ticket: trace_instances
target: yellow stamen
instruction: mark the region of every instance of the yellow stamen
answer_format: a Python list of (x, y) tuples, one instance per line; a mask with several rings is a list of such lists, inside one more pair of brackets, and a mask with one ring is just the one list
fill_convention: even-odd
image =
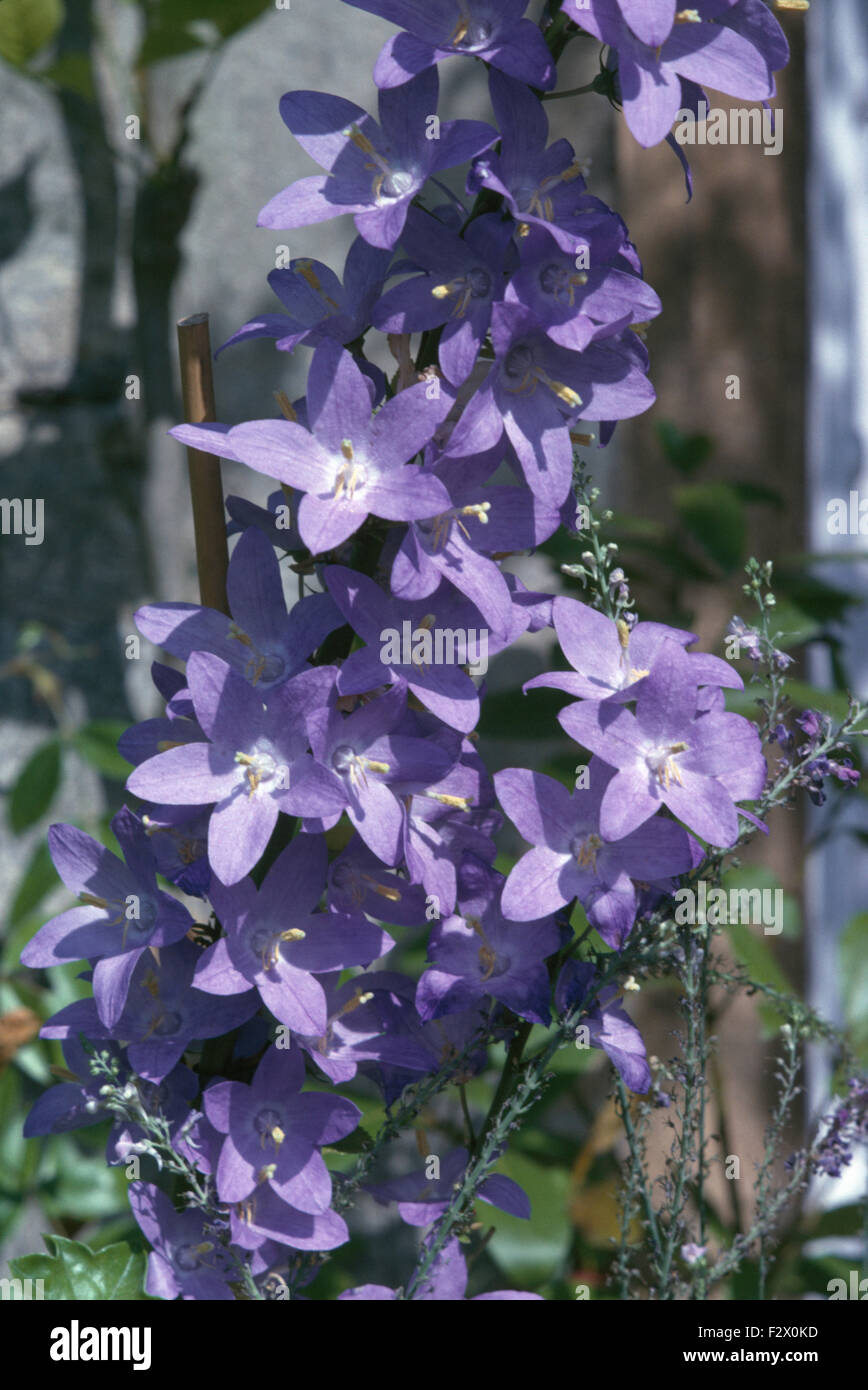
[(275, 399), (285, 418), (292, 422), (297, 422), (298, 418), (297, 413), (285, 391), (281, 390), (276, 390), (273, 394)]

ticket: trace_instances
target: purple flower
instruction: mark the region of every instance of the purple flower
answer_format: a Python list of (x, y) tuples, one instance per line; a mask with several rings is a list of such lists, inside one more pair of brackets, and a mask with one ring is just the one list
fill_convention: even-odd
[(386, 333), (411, 333), (443, 326), (437, 353), (446, 379), (458, 387), (472, 372), (489, 327), (493, 301), (502, 296), (507, 248), (511, 245), (512, 225), (496, 214), (485, 215), (470, 223), (463, 238), (455, 234), (420, 209), (411, 209), (401, 239), (402, 249), (425, 274), (413, 276), (387, 291), (373, 310), (374, 326)]
[(600, 833), (605, 840), (618, 840), (639, 827), (663, 805), (705, 841), (721, 847), (730, 847), (739, 835), (736, 799), (723, 780), (731, 769), (740, 771), (739, 798), (760, 796), (766, 773), (758, 731), (751, 722), (733, 713), (697, 713), (697, 682), (690, 665), (692, 658), (675, 642), (664, 642), (637, 696), (635, 715), (619, 704), (587, 701), (562, 710), (558, 718), (568, 735), (618, 771), (606, 787), (600, 809)]
[[(588, 269), (578, 270), (574, 250), (563, 251), (546, 228), (531, 226), (522, 241), (521, 267), (511, 278), (505, 294), (506, 301), (521, 304), (535, 315), (552, 341), (573, 351), (582, 351), (592, 342), (653, 318), (662, 311), (659, 296), (619, 257), (624, 238), (621, 220), (611, 215), (619, 240), (610, 234), (609, 240), (615, 243), (612, 251), (598, 246), (593, 236), (589, 241)], [(611, 264), (616, 255), (620, 264)]]
[(368, 848), (360, 836), (355, 835), (345, 848), (330, 864), (328, 879), (328, 904), (330, 910), (341, 913), (363, 911), (370, 919), (411, 927), (424, 925), (426, 895), (420, 886), (409, 883), (406, 878), (386, 867)]
[(498, 137), (492, 127), (482, 122), (462, 120), (439, 122), (436, 116), (439, 86), (436, 67), (393, 90), (379, 91), (379, 126), (363, 109), (341, 97), (310, 91), (287, 92), (280, 102), (281, 117), (304, 150), (326, 170), (326, 174), (304, 178), (284, 189), (259, 213), (259, 226), (286, 229), (322, 222), (342, 213), (353, 213), (358, 233), (374, 247), (392, 248), (402, 233), (409, 205), (431, 174), (462, 164), (491, 146)]
[(142, 816), (142, 823), (149, 838), (157, 871), (191, 896), (204, 898), (207, 894), (211, 878), (211, 868), (207, 858), (208, 823), (210, 808), (203, 808), (191, 817), (189, 807), (151, 807), (151, 812)]
[(568, 428), (579, 419), (606, 421), (629, 418), (649, 408), (656, 396), (646, 376), (647, 356), (638, 338), (628, 331), (590, 344), (584, 352), (572, 352), (551, 341), (535, 314), (520, 304), (503, 302), (493, 307), (491, 335), (497, 359), (486, 380), (469, 404), (449, 443), (450, 455), (474, 454), (497, 443), (504, 429), (515, 451), (530, 489), (550, 507), (560, 507), (569, 494), (572, 482), (572, 445)]
[[(651, 1087), (651, 1076), (644, 1043), (638, 1029), (620, 1005), (620, 994), (613, 985), (602, 990), (593, 1004), (582, 1012), (577, 1028), (587, 1027), (587, 1044), (603, 1050), (627, 1086), (636, 1093), (645, 1094)], [(555, 1004), (559, 1014), (564, 1015), (582, 1004), (595, 978), (595, 968), (587, 962), (567, 961), (561, 970), (555, 990)], [(577, 1036), (577, 1046), (585, 1040)]]
[(259, 1003), (252, 988), (234, 999), (222, 1000), (218, 1008), (213, 998), (193, 987), (193, 976), (202, 952), (187, 940), (161, 950), (158, 961), (149, 951), (140, 958), (131, 977), (126, 1005), (113, 1030), (101, 1022), (94, 999), (77, 1000), (59, 1011), (42, 1028), (41, 1037), (65, 1039), (83, 1033), (87, 1039), (121, 1038), (128, 1042), (128, 1061), (133, 1072), (149, 1081), (160, 1082), (173, 1069), (192, 1040), (220, 1036), (247, 1021)]
[(85, 833), (69, 825), (52, 825), (47, 838), (52, 859), (66, 886), (80, 897), (81, 905), (56, 916), (42, 927), (22, 951), (22, 964), (37, 968), (83, 959), (95, 959), (94, 984), (101, 1022), (110, 1028), (117, 1023), (125, 1004), (133, 971), (147, 947), (164, 947), (183, 938), (194, 923), (183, 905), (157, 887), (155, 864), (144, 827), (126, 807), (112, 820), (112, 829), (124, 853), (124, 863)]
[[(397, 1201), (400, 1216), (409, 1225), (421, 1227), (430, 1225), (445, 1212), (454, 1195), (454, 1186), (463, 1176), (469, 1161), (468, 1149), (458, 1148), (437, 1159), (436, 1176), (428, 1177), (426, 1169), (416, 1171), (401, 1178), (365, 1187), (382, 1204)], [(529, 1199), (518, 1184), (504, 1175), (492, 1174), (476, 1188), (475, 1196), (516, 1217), (529, 1220), (531, 1212)]]
[(297, 1034), (296, 1039), (320, 1070), (335, 1084), (352, 1080), (361, 1064), (372, 1062), (414, 1072), (428, 1072), (431, 1067), (431, 1053), (422, 1042), (411, 1036), (410, 1029), (416, 1017), (412, 1001), (396, 991), (398, 986), (412, 988), (412, 982), (389, 971), (376, 970), (356, 977), (340, 985), (338, 972), (322, 980), (326, 995), (328, 1014), (325, 1030), (318, 1036)]
[(521, 922), (536, 920), (543, 913), (551, 913), (579, 898), (588, 918), (608, 944), (618, 950), (633, 926), (637, 907), (635, 880), (648, 881), (687, 872), (694, 862), (689, 838), (680, 826), (659, 817), (614, 840), (601, 830), (602, 812), (614, 775), (596, 759), (587, 768), (589, 785), (570, 794), (562, 784), (547, 776), (522, 769), (507, 769), (494, 776), (499, 801), (524, 838), (534, 846), (512, 869), (503, 892), (502, 909), (506, 917)]
[(302, 814), (306, 806), (303, 788), (319, 785), (325, 794), (331, 785), (328, 775), (307, 753), (308, 742), (304, 721), (308, 710), (328, 698), (334, 682), (334, 668), (324, 667), (306, 670), (270, 692), (267, 710), (256, 691), (217, 657), (196, 651), (189, 659), (187, 673), (197, 717), (209, 740), (172, 747), (145, 762), (130, 775), (127, 787), (137, 795), (170, 805), (216, 804), (208, 826), (208, 854), (214, 873), (226, 884), (236, 883), (253, 867), (265, 849), (281, 810), (291, 814)]
[(552, 916), (518, 922), (506, 920), (499, 906), (504, 877), (473, 856), (465, 855), (459, 877), (459, 913), (434, 923), (427, 952), (431, 965), (420, 978), (415, 1004), (423, 1020), (463, 1010), (490, 995), (522, 1017), (544, 1025), (549, 1022), (550, 983), (544, 960), (558, 949), (561, 935)]
[(380, 88), (395, 87), (452, 55), (469, 55), (511, 74), (531, 86), (548, 91), (556, 81), (556, 69), (551, 54), (537, 25), (522, 17), (527, 7), (527, 0), (424, 0), (347, 0), (354, 6), (388, 20), (406, 30), (387, 41), (374, 66), (374, 80)]
[(492, 837), (503, 821), (494, 807), (493, 786), (476, 754), (465, 752), (458, 766), (437, 786), (411, 798), (407, 810), (405, 834), (405, 861), (412, 880), (423, 884), (426, 892), (436, 900), (440, 915), (454, 912), (457, 896), (457, 869), (466, 850), (489, 863), (494, 861), (497, 852)]
[(222, 998), (245, 992), (255, 985), (263, 1002), (281, 1023), (306, 1036), (323, 1034), (327, 1025), (326, 997), (315, 974), (367, 963), (382, 956), (394, 944), (390, 936), (357, 914), (316, 913), (325, 883), (327, 856), (324, 838), (299, 834), (274, 862), (258, 891), (250, 878), (228, 887), (214, 881), (211, 890), (212, 903), (227, 934), (207, 949), (199, 958), (195, 978), (197, 988)]
[[(558, 596), (552, 604), (553, 624), (562, 650), (575, 671), (545, 673), (526, 682), (523, 690), (549, 686), (564, 690), (580, 699), (610, 699), (622, 702), (635, 699), (664, 643), (671, 640), (685, 647), (696, 641), (696, 634), (651, 622), (639, 622), (631, 630), (623, 620), (616, 622), (589, 606), (574, 599)], [(689, 653), (689, 671), (696, 684), (743, 688), (743, 681), (736, 671), (722, 659), (702, 653)]]
[(358, 694), (401, 680), (424, 705), (451, 727), (467, 733), (474, 728), (480, 714), (477, 687), (459, 663), (480, 659), (484, 645), (486, 653), (501, 649), (527, 625), (527, 619), (514, 607), (514, 628), (506, 640), (489, 634), (478, 611), (445, 584), (427, 599), (401, 603), (387, 597), (372, 579), (343, 567), (331, 566), (324, 572), (328, 589), (344, 616), (366, 645), (349, 656), (340, 669), (337, 685), (340, 694)]
[(234, 1295), (228, 1282), (233, 1273), (228, 1253), (205, 1228), (202, 1214), (195, 1211), (177, 1212), (167, 1197), (153, 1184), (133, 1181), (129, 1188), (130, 1204), (137, 1223), (153, 1248), (149, 1257), (145, 1291), (154, 1297), (171, 1300), (180, 1297), (185, 1300), (234, 1301)]
[(500, 634), (508, 633), (514, 625), (514, 598), (504, 574), (491, 556), (532, 549), (552, 535), (559, 525), (559, 513), (523, 488), (488, 484), (489, 463), (470, 459), (454, 460), (443, 457), (430, 468), (448, 490), (452, 507), (430, 519), (410, 524), (392, 564), (390, 589), (397, 598), (420, 599), (434, 593), (444, 577), (477, 607), (491, 629)]
[(261, 1183), (268, 1183), (281, 1199), (300, 1212), (313, 1215), (324, 1213), (331, 1202), (332, 1182), (319, 1147), (340, 1140), (356, 1128), (361, 1112), (349, 1100), (319, 1092), (300, 1092), (305, 1079), (303, 1055), (297, 1048), (283, 1050), (273, 1045), (267, 1049), (249, 1086), (231, 1080), (210, 1085), (204, 1095), (205, 1114), (218, 1132), (225, 1136), (216, 1172), (217, 1192), (223, 1202), (236, 1203), (248, 1197)]
[(251, 1195), (230, 1208), (230, 1234), (232, 1244), (244, 1250), (259, 1251), (267, 1242), (275, 1241), (293, 1248), (320, 1252), (335, 1249), (350, 1239), (346, 1221), (331, 1209), (316, 1213), (302, 1212), (284, 1201), (269, 1183), (261, 1183)]
[(391, 257), (389, 250), (371, 246), (363, 237), (357, 237), (349, 249), (345, 264), (343, 285), (331, 269), (319, 261), (307, 258), (295, 258), (286, 269), (275, 269), (268, 274), (269, 284), (288, 312), (264, 314), (244, 325), (219, 348), (217, 355), (227, 347), (251, 339), (265, 337), (275, 338), (278, 350), (291, 352), (301, 344), (314, 347), (326, 337), (344, 345), (363, 335), (371, 320), (371, 310), (380, 293)]
[(473, 162), (467, 190), (475, 192), (482, 188), (501, 195), (516, 220), (527, 226), (538, 224), (546, 227), (564, 251), (575, 253), (579, 244), (588, 245), (584, 233), (578, 241), (575, 230), (587, 223), (587, 210), (601, 210), (612, 217), (603, 203), (587, 194), (586, 185), (572, 145), (562, 138), (547, 148), (548, 120), (542, 103), (524, 84), (493, 69), (489, 73), (490, 96), (501, 135), (501, 153), (485, 153)]
[(173, 602), (144, 606), (135, 615), (137, 626), (147, 639), (186, 661), (194, 651), (212, 652), (262, 692), (282, 683), (305, 667), (306, 659), (341, 622), (341, 616), (327, 594), (313, 594), (295, 604), (287, 614), (279, 563), (271, 545), (259, 529), (251, 528), (240, 537), (230, 561), (226, 586), (232, 618), (218, 611), (186, 603)]
[(707, 1246), (698, 1244), (694, 1242), (684, 1243), (680, 1248), (680, 1252), (682, 1257), (688, 1265), (692, 1266), (703, 1260), (707, 1252)]
[(433, 397), (424, 381), (401, 392), (371, 417), (371, 397), (367, 382), (350, 354), (328, 340), (315, 350), (308, 378), (308, 403), (311, 431), (290, 420), (257, 420), (231, 428), (228, 437), (234, 457), (256, 469), (304, 491), (298, 518), (299, 532), (312, 555), (336, 548), (360, 527), (369, 513), (391, 520), (410, 520), (434, 515), (448, 506), (448, 495), (437, 479), (406, 462), (421, 450), (450, 407), (451, 397), (439, 389)]
[(564, 0), (563, 10), (572, 20), (616, 51), (621, 98), (627, 123), (639, 143), (647, 147), (662, 141), (697, 83), (738, 98), (763, 102), (775, 94), (774, 71), (786, 65), (790, 52), (781, 28), (762, 0), (697, 0), (696, 6), (676, 12), (675, 0), (590, 0), (590, 7), (578, 0)]
[(445, 749), (429, 741), (395, 732), (406, 710), (406, 688), (401, 683), (382, 696), (364, 705), (346, 717), (333, 707), (323, 707), (310, 713), (308, 724), (312, 750), (318, 761), (330, 773), (331, 785), (326, 791), (311, 789), (306, 796), (305, 829), (326, 830), (335, 825), (344, 809), (360, 836), (384, 864), (396, 866), (402, 858), (404, 810), (389, 783), (410, 784), (422, 789), (443, 779), (455, 761)]

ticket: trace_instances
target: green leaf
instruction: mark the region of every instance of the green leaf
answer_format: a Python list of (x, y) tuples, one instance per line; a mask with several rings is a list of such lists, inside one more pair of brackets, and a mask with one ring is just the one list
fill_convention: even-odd
[(144, 65), (163, 60), (227, 38), (273, 7), (273, 0), (212, 0), (204, 7), (201, 0), (160, 0), (152, 6), (139, 61)]
[(92, 102), (95, 98), (94, 77), (90, 54), (86, 52), (66, 52), (48, 67), (40, 71), (40, 78), (65, 91), (74, 93)]
[(673, 422), (664, 420), (656, 423), (656, 432), (666, 458), (683, 474), (690, 475), (705, 463), (713, 451), (713, 443), (709, 436), (703, 434), (685, 435)]
[(10, 1260), (10, 1268), (14, 1277), (43, 1280), (45, 1300), (127, 1301), (151, 1301), (144, 1292), (146, 1256), (143, 1252), (135, 1252), (126, 1243), (116, 1243), (95, 1252), (82, 1243), (59, 1236), (43, 1234), (48, 1254), (36, 1253)]
[(23, 66), (51, 41), (64, 19), (64, 8), (62, 0), (0, 0), (0, 56), (15, 66)]
[(117, 750), (117, 742), (126, 728), (126, 723), (118, 720), (98, 720), (88, 724), (76, 732), (71, 739), (71, 743), (83, 760), (103, 775), (124, 782), (130, 773), (129, 764)]
[(673, 498), (683, 526), (689, 534), (725, 572), (730, 572), (742, 563), (746, 531), (744, 505), (733, 488), (722, 482), (692, 485), (674, 489)]
[(781, 493), (777, 490), (751, 480), (734, 480), (729, 484), (738, 497), (747, 504), (764, 505), (772, 506), (779, 511), (786, 511), (786, 503)]
[(17, 834), (25, 830), (47, 813), (59, 785), (61, 766), (61, 746), (59, 740), (53, 738), (39, 747), (26, 763), (11, 792), (8, 809), (10, 827)]
[(552, 1276), (565, 1256), (570, 1236), (567, 1208), (569, 1177), (567, 1170), (542, 1166), (529, 1157), (512, 1151), (498, 1163), (496, 1171), (517, 1181), (529, 1196), (532, 1210), (530, 1220), (523, 1220), (484, 1203), (477, 1205), (477, 1218), (496, 1230), (489, 1247), (492, 1257), (517, 1287), (529, 1288)]
[(37, 846), (29, 862), (17, 889), (10, 909), (9, 922), (10, 926), (14, 926), (37, 907), (43, 899), (58, 883), (58, 877), (53, 865), (46, 841), (41, 841)]

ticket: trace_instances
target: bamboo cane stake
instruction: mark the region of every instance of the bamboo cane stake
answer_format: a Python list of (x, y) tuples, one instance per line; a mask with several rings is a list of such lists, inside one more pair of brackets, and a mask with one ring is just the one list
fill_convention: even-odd
[[(187, 455), (193, 515), (200, 596), (202, 604), (228, 614), (226, 584), (228, 553), (220, 458), (188, 446)], [(216, 421), (208, 313), (200, 313), (181, 320), (177, 324), (181, 380), (185, 422), (194, 424)]]

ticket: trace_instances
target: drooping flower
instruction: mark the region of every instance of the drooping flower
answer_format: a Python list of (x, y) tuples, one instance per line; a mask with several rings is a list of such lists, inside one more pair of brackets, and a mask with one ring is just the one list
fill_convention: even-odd
[[(582, 1011), (577, 1028), (587, 1028), (587, 1039), (577, 1033), (577, 1045), (586, 1044), (603, 1050), (627, 1086), (636, 1093), (645, 1094), (651, 1087), (651, 1074), (644, 1043), (639, 1030), (620, 1005), (621, 995), (615, 986), (608, 986), (597, 993), (596, 1000)], [(566, 961), (562, 968), (555, 988), (555, 1005), (560, 1016), (580, 1006), (588, 995), (596, 975), (594, 966), (588, 962)]]
[[(380, 1203), (397, 1202), (400, 1216), (409, 1225), (423, 1227), (430, 1225), (444, 1213), (454, 1195), (454, 1185), (464, 1174), (470, 1158), (467, 1148), (457, 1148), (440, 1157), (436, 1155), (436, 1176), (429, 1176), (426, 1169), (416, 1171), (400, 1178), (367, 1186), (366, 1190)], [(529, 1220), (531, 1212), (530, 1201), (521, 1187), (513, 1180), (501, 1174), (491, 1174), (475, 1190), (476, 1197), (516, 1217)]]

